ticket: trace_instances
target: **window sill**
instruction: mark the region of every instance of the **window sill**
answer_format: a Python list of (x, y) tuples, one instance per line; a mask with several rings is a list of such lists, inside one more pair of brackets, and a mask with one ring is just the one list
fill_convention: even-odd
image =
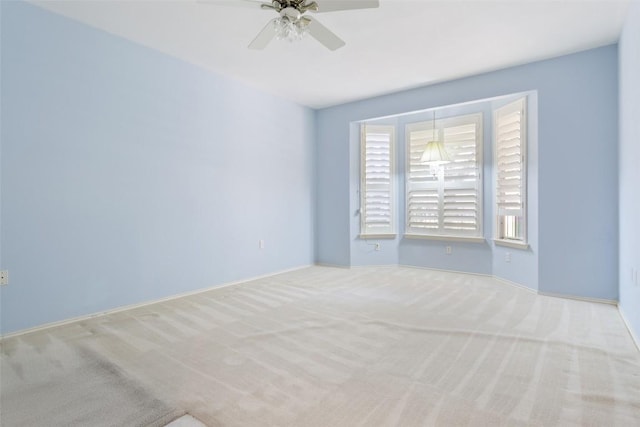
[(414, 239), (436, 240), (443, 241), (465, 242), (474, 243), (485, 243), (486, 239), (483, 237), (476, 237), (458, 236), (436, 235), (425, 235), (409, 234), (405, 234), (403, 238)]
[(527, 243), (516, 241), (507, 240), (499, 239), (494, 239), (494, 244), (498, 246), (510, 247), (510, 248), (526, 250), (529, 249), (529, 245)]
[(357, 237), (360, 239), (366, 240), (373, 239), (395, 239), (397, 235), (397, 234), (393, 233), (395, 234), (361, 234)]

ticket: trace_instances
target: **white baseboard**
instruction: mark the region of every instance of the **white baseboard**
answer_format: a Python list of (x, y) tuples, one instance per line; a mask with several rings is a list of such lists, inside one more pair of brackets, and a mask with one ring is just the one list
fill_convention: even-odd
[(501, 283), (527, 291), (534, 294), (540, 294), (537, 290), (521, 284), (504, 278), (500, 277), (494, 275), (493, 278), (494, 279)]
[(629, 333), (639, 352), (640, 352), (640, 342), (639, 335), (637, 335), (633, 328), (631, 324), (627, 319), (626, 315), (624, 313), (624, 309), (618, 303), (618, 311)]
[(433, 271), (461, 274), (477, 276), (495, 279), (495, 280), (507, 285), (511, 286), (537, 294), (537, 290), (531, 288), (516, 282), (511, 281), (494, 275), (482, 273), (469, 272), (453, 270), (440, 269), (427, 267), (400, 264), (399, 266), (413, 268), (415, 268)]
[(613, 300), (585, 297), (571, 295), (543, 292), (504, 278), (490, 274), (470, 272), (455, 270), (440, 269), (436, 268), (412, 265), (404, 264), (378, 265), (345, 266), (317, 263), (315, 265), (320, 266), (340, 268), (346, 269), (368, 267), (402, 267), (419, 269), (431, 271), (460, 274), (492, 278), (502, 283), (539, 295), (551, 297), (569, 299), (588, 302), (612, 305), (617, 305), (618, 301)]
[[(137, 308), (207, 292), (213, 290), (236, 285), (266, 278), (289, 272), (300, 270), (313, 265), (309, 264), (240, 280), (174, 295), (163, 298), (130, 305), (123, 306), (100, 312), (49, 323), (31, 328), (13, 332), (0, 336), (0, 342), (5, 339), (56, 327)], [(488, 274), (440, 269), (410, 265), (400, 265), (385, 265), (385, 267), (406, 267), (441, 272), (469, 275), (492, 278), (502, 283), (540, 295), (552, 297), (570, 299), (589, 302), (609, 304), (618, 306), (618, 310), (636, 345), (640, 350), (640, 342), (625, 317), (617, 301), (611, 300), (550, 293), (537, 291), (521, 284), (499, 277)], [(353, 266), (336, 265), (321, 263), (315, 263), (316, 266), (346, 269), (368, 267), (368, 266)], [(381, 266), (369, 266), (371, 267), (379, 267)]]
[(396, 266), (403, 267), (412, 268), (425, 270), (432, 271), (450, 273), (470, 275), (490, 278), (493, 277), (492, 275), (483, 273), (470, 272), (454, 270), (442, 269), (420, 266), (404, 264), (399, 264)]
[[(491, 278), (503, 283), (535, 294), (540, 295), (558, 298), (570, 299), (588, 302), (598, 303), (612, 305), (618, 305), (617, 301), (613, 300), (584, 297), (562, 294), (558, 294), (543, 292), (537, 290), (501, 277), (489, 274), (471, 272), (452, 270), (440, 269), (428, 267), (402, 264), (396, 266), (420, 269), (424, 270), (442, 272), (477, 276)], [(378, 267), (377, 265), (371, 267)]]
[(588, 297), (583, 297), (571, 295), (562, 294), (558, 294), (546, 292), (538, 291), (538, 294), (544, 296), (560, 298), (576, 300), (580, 301), (598, 303), (612, 305), (616, 305), (617, 307), (618, 302), (614, 300), (594, 298)]
[(396, 268), (400, 265), (396, 264), (378, 264), (374, 265), (353, 265), (349, 268), (354, 269), (361, 269), (370, 267), (377, 268), (392, 268), (396, 267)]
[(261, 275), (200, 289), (140, 303), (117, 307), (113, 309), (76, 317), (54, 322), (47, 323), (42, 325), (5, 334), (0, 336), (0, 342), (5, 339), (11, 338), (77, 322), (104, 316), (159, 303), (186, 297), (210, 291), (266, 278), (310, 267), (310, 264)]
[(350, 269), (353, 267), (349, 265), (343, 265), (327, 263), (321, 263), (317, 262), (313, 264), (316, 266), (323, 267), (335, 268), (346, 269)]

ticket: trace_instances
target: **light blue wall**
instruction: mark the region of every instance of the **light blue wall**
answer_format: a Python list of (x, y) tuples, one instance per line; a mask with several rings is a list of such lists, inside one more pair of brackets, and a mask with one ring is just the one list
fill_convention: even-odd
[(620, 197), (620, 308), (633, 330), (636, 340), (640, 340), (640, 284), (634, 284), (630, 273), (634, 268), (640, 277), (640, 86), (640, 4), (636, 3), (631, 6), (619, 45), (620, 69), (620, 168), (619, 175)]
[[(575, 54), (439, 84), (324, 109), (317, 112), (318, 144), (317, 176), (318, 182), (317, 203), (319, 214), (316, 232), (323, 237), (317, 242), (316, 255), (317, 261), (345, 265), (352, 264), (349, 248), (353, 213), (350, 198), (349, 165), (345, 160), (351, 155), (349, 123), (379, 117), (528, 91), (538, 91), (538, 155), (536, 167), (538, 171), (538, 288), (542, 292), (608, 299), (617, 299), (618, 256), (617, 150), (602, 150), (603, 143), (615, 147), (617, 139), (617, 45), (612, 45)], [(511, 280), (524, 284), (530, 283), (530, 264), (535, 257), (522, 257), (522, 262), (529, 263), (528, 268), (518, 269), (514, 262)], [(464, 263), (452, 263), (444, 268), (464, 270)], [(427, 247), (433, 243), (416, 242), (409, 245)], [(473, 251), (465, 255), (469, 257), (476, 255)]]
[(618, 107), (617, 44), (539, 64), (537, 71), (539, 82), (539, 226), (540, 230), (539, 269), (539, 289), (544, 292), (614, 300), (618, 299), (618, 182), (617, 175)]
[[(2, 134), (1, 182), (2, 186), (2, 268), (10, 271), (11, 285), (2, 288), (2, 332), (6, 333), (51, 322), (313, 263), (313, 161), (315, 132), (313, 111), (249, 88), (173, 58), (21, 2), (2, 2)], [(264, 250), (257, 248), (260, 238), (267, 242)], [(280, 118), (288, 117), (286, 127)]]
[[(324, 141), (316, 147), (316, 188), (315, 245), (316, 263), (340, 266), (350, 266), (350, 215), (354, 214), (350, 208), (349, 140), (351, 132), (349, 121), (341, 120), (339, 110), (321, 110), (316, 112), (316, 141)], [(325, 127), (324, 123), (332, 123)]]

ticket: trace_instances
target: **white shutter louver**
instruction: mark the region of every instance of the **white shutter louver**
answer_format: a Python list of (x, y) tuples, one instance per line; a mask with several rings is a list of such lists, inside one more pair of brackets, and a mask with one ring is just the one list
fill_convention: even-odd
[[(414, 123), (407, 125), (407, 163), (406, 186), (407, 214), (407, 234), (420, 235), (474, 237), (481, 237), (481, 179), (480, 175), (481, 161), (481, 113), (472, 115), (439, 120), (435, 121), (435, 136), (433, 130), (433, 122)], [(436, 173), (426, 164), (422, 163), (420, 159), (428, 141), (435, 137), (444, 142), (444, 147), (451, 159), (450, 163), (444, 165), (441, 171)]]
[(361, 235), (389, 235), (395, 232), (395, 224), (393, 186), (394, 179), (393, 156), (395, 130), (393, 126), (373, 125), (363, 124), (361, 135)]

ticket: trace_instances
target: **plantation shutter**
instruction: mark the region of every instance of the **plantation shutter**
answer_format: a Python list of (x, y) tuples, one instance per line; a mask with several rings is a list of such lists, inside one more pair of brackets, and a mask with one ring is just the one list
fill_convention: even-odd
[[(439, 228), (439, 218), (440, 202), (438, 178), (433, 175), (428, 165), (424, 164), (420, 160), (428, 142), (433, 138), (433, 127), (431, 123), (418, 123), (407, 126), (408, 144), (407, 150), (408, 156), (408, 171), (406, 180), (407, 192), (407, 230), (413, 233), (424, 234), (435, 233)], [(438, 134), (436, 129), (436, 139)]]
[[(471, 115), (435, 121), (435, 133), (433, 122), (414, 123), (407, 125), (407, 166), (406, 185), (407, 217), (406, 234), (444, 236), (477, 237), (481, 235), (481, 126), (482, 114)], [(446, 164), (436, 173), (420, 160), (428, 142), (435, 138), (444, 142), (444, 146), (451, 159), (450, 163)]]
[(444, 146), (452, 161), (444, 166), (444, 194), (443, 229), (456, 234), (468, 234), (475, 235), (480, 228), (480, 219), (479, 204), (480, 190), (479, 186), (480, 180), (479, 156), (478, 145), (480, 123), (478, 116), (477, 121), (445, 127), (444, 132)]
[(361, 235), (386, 235), (395, 233), (394, 197), (393, 190), (394, 175), (393, 158), (395, 131), (394, 126), (373, 125), (363, 124), (361, 135)]
[(496, 180), (496, 192), (497, 214), (501, 215), (522, 217), (524, 213), (525, 191), (524, 184), (525, 180), (524, 137), (525, 128), (524, 123), (524, 117), (525, 99), (523, 98), (496, 111), (496, 142), (495, 151), (497, 175)]

